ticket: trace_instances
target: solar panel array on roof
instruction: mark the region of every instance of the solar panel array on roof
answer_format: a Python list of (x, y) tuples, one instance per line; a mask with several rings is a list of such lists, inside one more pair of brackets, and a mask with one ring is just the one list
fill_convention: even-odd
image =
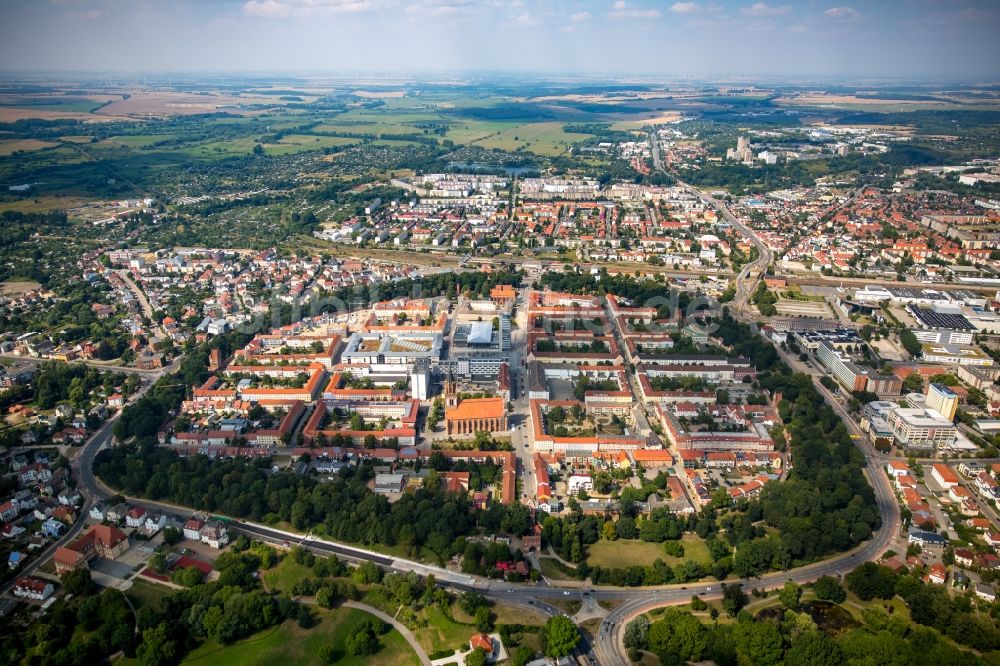
[(911, 313), (923, 327), (929, 328), (959, 330), (964, 331), (971, 331), (975, 328), (964, 315), (937, 312), (933, 310), (914, 306), (910, 306), (909, 309)]

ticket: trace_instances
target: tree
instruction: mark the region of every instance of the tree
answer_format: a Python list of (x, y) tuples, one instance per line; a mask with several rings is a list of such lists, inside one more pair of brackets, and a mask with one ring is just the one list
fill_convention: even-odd
[(799, 608), (802, 591), (800, 587), (793, 581), (788, 581), (779, 592), (779, 598), (783, 606), (788, 609), (796, 612)]
[(630, 621), (626, 626), (623, 641), (626, 648), (645, 649), (648, 645), (648, 635), (650, 627), (650, 622), (643, 614)]
[(816, 631), (811, 631), (802, 634), (795, 639), (785, 656), (785, 666), (838, 666), (846, 661), (840, 648), (835, 641), (824, 633)]
[(487, 657), (485, 652), (481, 647), (477, 647), (465, 656), (464, 660), (465, 666), (484, 666), (487, 662)]
[(560, 615), (551, 618), (545, 623), (546, 651), (546, 656), (557, 657), (568, 656), (574, 650), (580, 639), (577, 628), (570, 619), (564, 616)]
[(62, 584), (67, 594), (80, 595), (85, 595), (89, 594), (93, 591), (94, 586), (89, 569), (83, 568), (65, 573), (61, 578)]
[(866, 562), (848, 574), (845, 578), (849, 589), (864, 601), (869, 601), (874, 598), (891, 599), (895, 594), (896, 575), (890, 568), (871, 562)]
[(458, 602), (460, 609), (468, 615), (474, 616), (480, 607), (486, 607), (487, 602), (484, 596), (475, 592), (468, 592), (459, 597)]
[(176, 663), (178, 658), (176, 641), (170, 639), (166, 623), (164, 622), (152, 628), (145, 630), (142, 635), (143, 639), (137, 651), (137, 655), (140, 666), (166, 666)]
[(923, 379), (919, 373), (913, 372), (906, 376), (903, 382), (903, 393), (921, 392), (923, 387)]
[(474, 618), (477, 631), (484, 634), (489, 632), (492, 628), (491, 614), (487, 606), (479, 606), (476, 610)]
[(382, 581), (382, 570), (371, 561), (366, 561), (356, 569), (353, 575), (354, 580), (361, 584), (373, 584)]
[(749, 619), (737, 623), (733, 633), (734, 644), (741, 663), (747, 663), (761, 666), (780, 663), (783, 652), (783, 638), (775, 625), (769, 623), (755, 622)]
[(345, 643), (348, 652), (353, 655), (358, 656), (375, 654), (379, 648), (379, 644), (377, 636), (370, 626), (366, 624), (362, 624), (355, 628), (348, 636)]
[(846, 598), (846, 593), (842, 586), (835, 578), (828, 576), (823, 576), (814, 583), (814, 591), (818, 599), (835, 603), (842, 603)]
[(165, 555), (161, 552), (156, 552), (150, 559), (148, 563), (151, 568), (158, 573), (161, 574), (165, 572), (167, 565)]
[(512, 666), (526, 666), (534, 657), (534, 651), (529, 647), (522, 645), (516, 649), (512, 657)]
[(698, 661), (703, 657), (708, 645), (708, 628), (690, 613), (671, 608), (666, 610), (661, 619), (651, 625), (648, 632), (648, 647), (660, 657), (663, 663)]
[(168, 545), (173, 545), (180, 542), (184, 538), (182, 532), (176, 528), (168, 525), (163, 532), (163, 542)]
[(921, 344), (912, 331), (908, 330), (901, 331), (899, 336), (900, 342), (904, 348), (911, 356), (916, 357), (920, 355), (922, 350)]
[(727, 585), (723, 584), (723, 606), (729, 617), (735, 617), (744, 606), (748, 603), (748, 596), (743, 592), (742, 587), (738, 584)]
[(192, 587), (202, 582), (203, 578), (203, 573), (198, 567), (190, 566), (175, 570), (171, 576), (171, 581), (176, 584), (186, 587)]

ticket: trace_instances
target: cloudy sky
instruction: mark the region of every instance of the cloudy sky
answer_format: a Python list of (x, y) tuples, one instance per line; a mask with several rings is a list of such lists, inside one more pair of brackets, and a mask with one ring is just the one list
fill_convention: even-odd
[(777, 0), (770, 2), (719, 0), (677, 1), (629, 0), (0, 0), (0, 69), (7, 71), (225, 71), (351, 73), (364, 71), (398, 73), (456, 71), (493, 71), (718, 77), (753, 76), (882, 78), (887, 77), (956, 77), (1000, 81), (1000, 0)]

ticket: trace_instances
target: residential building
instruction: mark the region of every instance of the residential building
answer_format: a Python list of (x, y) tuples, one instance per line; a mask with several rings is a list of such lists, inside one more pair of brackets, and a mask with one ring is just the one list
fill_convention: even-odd
[(12, 591), (16, 597), (40, 601), (44, 601), (50, 597), (54, 592), (54, 587), (51, 582), (36, 577), (26, 576), (17, 580)]
[(825, 340), (819, 343), (817, 350), (817, 358), (826, 366), (837, 381), (850, 391), (861, 391), (866, 389), (868, 379), (867, 374), (852, 362), (844, 357), (843, 353)]
[(926, 404), (928, 408), (935, 411), (949, 421), (954, 421), (956, 414), (959, 400), (957, 394), (944, 385), (936, 383), (929, 383), (926, 393)]

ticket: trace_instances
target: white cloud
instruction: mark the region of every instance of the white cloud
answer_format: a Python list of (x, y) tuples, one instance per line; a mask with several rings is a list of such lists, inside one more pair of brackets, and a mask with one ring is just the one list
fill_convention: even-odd
[(288, 5), (276, 0), (250, 0), (244, 4), (243, 9), (244, 13), (251, 16), (257, 16), (271, 18), (284, 18), (290, 15), (292, 8)]
[(783, 15), (791, 11), (790, 5), (772, 6), (762, 2), (758, 2), (741, 10), (744, 15), (757, 17)]
[(528, 26), (533, 25), (537, 25), (539, 21), (531, 12), (525, 12), (513, 17), (518, 24)]
[(696, 13), (702, 10), (700, 5), (694, 2), (676, 2), (668, 8), (670, 12), (678, 14), (687, 14)]
[(825, 10), (824, 15), (831, 19), (839, 21), (854, 21), (859, 19), (861, 15), (858, 11), (851, 7), (845, 6), (836, 6)]
[(612, 6), (612, 11), (608, 12), (610, 16), (616, 18), (657, 18), (661, 15), (657, 9), (644, 9), (632, 8), (623, 0), (617, 0)]
[[(248, 0), (243, 6), (243, 11), (245, 15), (269, 18), (286, 18), (290, 16), (300, 17), (321, 14), (359, 13), (375, 9), (382, 4), (381, 0)], [(431, 2), (430, 5), (448, 6), (438, 2)]]
[(794, 34), (803, 34), (808, 32), (808, 28), (804, 25), (800, 24), (795, 24), (788, 27), (788, 31)]
[(571, 22), (576, 23), (580, 23), (588, 21), (592, 18), (592, 14), (588, 12), (581, 12), (572, 14), (569, 18)]

